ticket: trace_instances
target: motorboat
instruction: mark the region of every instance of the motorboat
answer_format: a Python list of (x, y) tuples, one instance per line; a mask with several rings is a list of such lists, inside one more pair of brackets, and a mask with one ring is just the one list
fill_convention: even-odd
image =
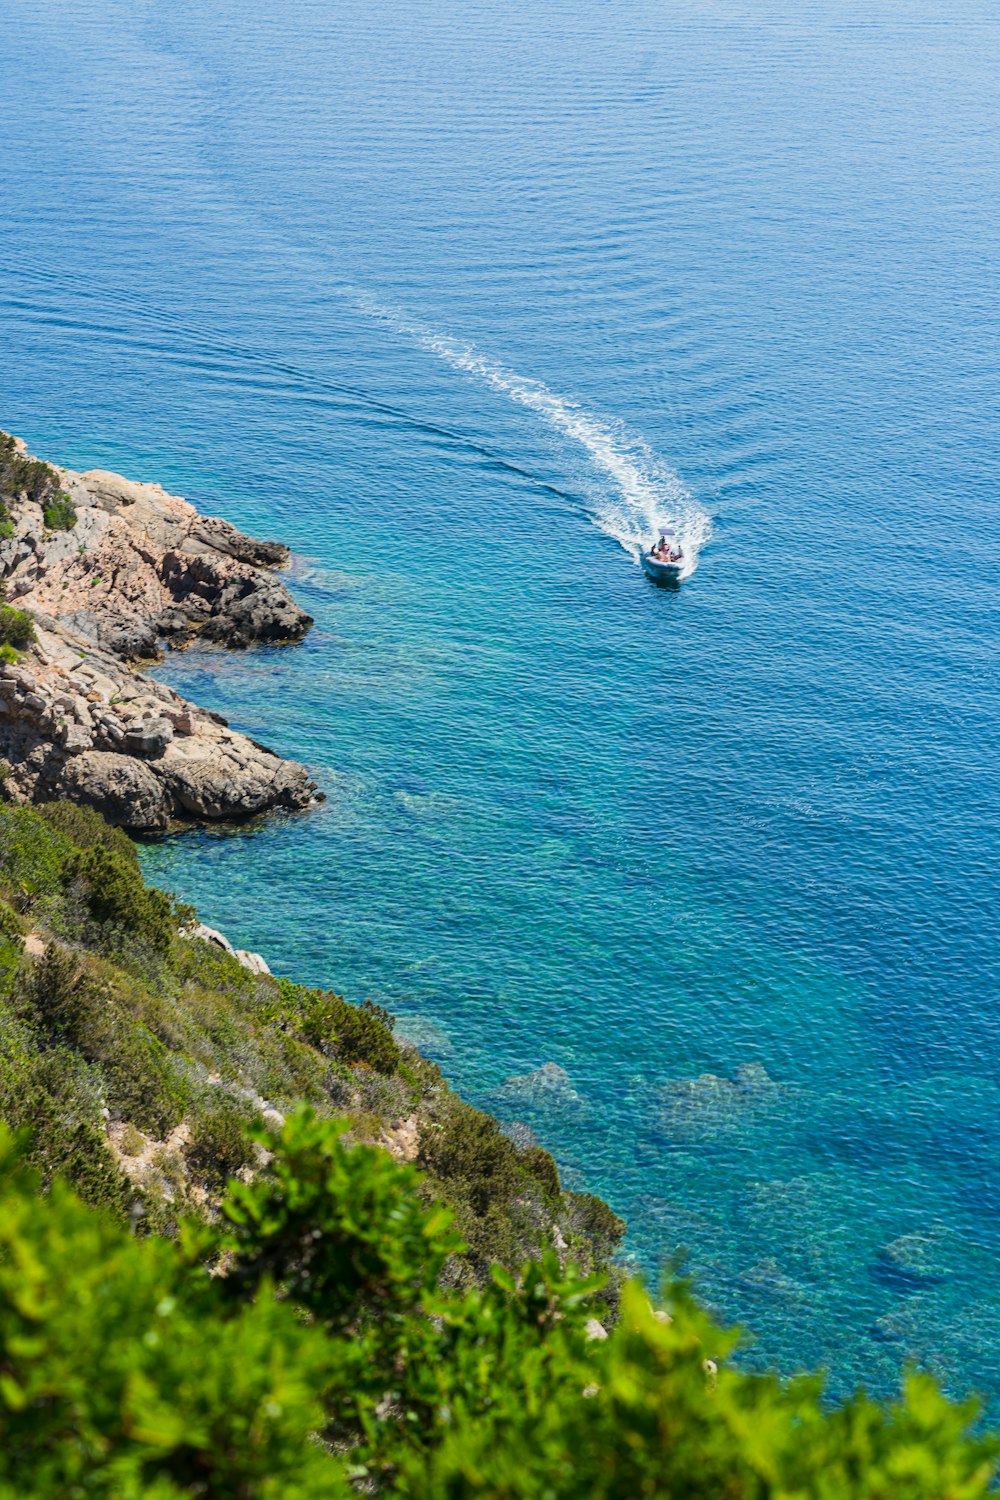
[(685, 562), (683, 550), (674, 530), (670, 528), (660, 528), (658, 540), (651, 549), (642, 551), (641, 562), (644, 571), (654, 582), (662, 584), (677, 583), (681, 578)]

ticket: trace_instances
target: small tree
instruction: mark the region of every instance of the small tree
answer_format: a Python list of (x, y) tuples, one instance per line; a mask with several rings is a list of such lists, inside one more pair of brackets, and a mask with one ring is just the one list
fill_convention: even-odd
[(7, 644), (17, 650), (26, 650), (35, 640), (34, 624), (30, 615), (25, 611), (16, 609), (4, 603), (0, 603), (0, 644)]
[(63, 492), (58, 492), (43, 503), (43, 517), (45, 526), (51, 530), (69, 530), (75, 526), (78, 518), (76, 509), (70, 496)]

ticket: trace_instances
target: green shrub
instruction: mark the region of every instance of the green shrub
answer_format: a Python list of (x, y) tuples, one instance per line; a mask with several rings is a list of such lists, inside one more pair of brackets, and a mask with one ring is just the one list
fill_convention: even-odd
[(52, 467), (40, 461), (23, 457), (18, 452), (13, 437), (0, 431), (0, 495), (26, 495), (28, 499), (43, 503), (54, 491), (58, 484), (58, 475)]
[(466, 1293), (448, 1288), (445, 1269), (456, 1245), (445, 1215), (421, 1207), (417, 1174), (375, 1149), (345, 1146), (340, 1125), (300, 1112), (260, 1141), (274, 1154), (270, 1167), (249, 1185), (232, 1182), (217, 1226), (187, 1226), (178, 1242), (133, 1238), (57, 1184), (47, 1199), (0, 1132), (0, 1496), (27, 1500), (79, 1495), (167, 1500), (341, 1500), (360, 1491), (414, 1500), (721, 1500), (987, 1500), (1000, 1447), (994, 1437), (973, 1432), (974, 1407), (949, 1405), (927, 1377), (910, 1377), (897, 1404), (880, 1408), (862, 1394), (837, 1407), (825, 1402), (819, 1380), (780, 1381), (727, 1366), (735, 1339), (715, 1326), (681, 1286), (670, 1289), (670, 1319), (657, 1318), (640, 1283), (626, 1287), (620, 1320), (604, 1340), (589, 1340), (587, 1324), (599, 1286), (548, 1256)]
[[(429, 1173), (433, 1191), (454, 1210), (458, 1226), (468, 1245), (466, 1270), (480, 1278), (494, 1260), (512, 1269), (528, 1256), (537, 1254), (552, 1243), (552, 1227), (557, 1224), (574, 1236), (574, 1251), (588, 1269), (604, 1270), (625, 1227), (600, 1199), (581, 1194), (585, 1207), (578, 1207), (575, 1194), (562, 1194), (556, 1162), (542, 1147), (519, 1150), (492, 1117), (447, 1093), (420, 1127), (418, 1163)], [(583, 1224), (588, 1212), (601, 1232), (591, 1236)], [(617, 1238), (610, 1235), (612, 1224), (617, 1230)]]
[(621, 1321), (608, 1339), (589, 1346), (580, 1338), (579, 1319), (555, 1277), (541, 1267), (522, 1288), (511, 1285), (508, 1294), (516, 1310), (533, 1293), (523, 1315), (561, 1316), (560, 1324), (510, 1337), (513, 1310), (497, 1317), (510, 1342), (501, 1350), (491, 1340), (478, 1372), (458, 1352), (459, 1374), (438, 1368), (439, 1382), (461, 1414), (441, 1425), (439, 1440), (414, 1444), (400, 1465), (393, 1492), (421, 1500), (447, 1495), (452, 1500), (616, 1500), (629, 1495), (665, 1500), (939, 1500), (972, 1500), (989, 1492), (997, 1442), (968, 1435), (973, 1408), (951, 1408), (925, 1376), (909, 1379), (900, 1403), (882, 1410), (861, 1394), (840, 1408), (824, 1409), (820, 1380), (800, 1380), (783, 1387), (776, 1379), (705, 1367), (706, 1356), (718, 1361), (731, 1345), (680, 1289), (674, 1292), (671, 1322), (657, 1321), (639, 1284), (627, 1289)]
[(374, 1007), (354, 1006), (332, 992), (298, 986), (282, 978), (278, 983), (282, 1013), (286, 1021), (295, 1026), (309, 1043), (330, 1056), (350, 1064), (363, 1063), (380, 1073), (392, 1075), (401, 1063), (399, 1046)]
[(335, 1008), (333, 1024), (338, 1040), (335, 1051), (340, 1058), (349, 1063), (362, 1062), (377, 1072), (388, 1076), (394, 1073), (400, 1061), (399, 1048), (390, 1031), (373, 1015), (361, 1007), (353, 1006), (340, 997), (331, 996), (332, 1000), (340, 1002)]
[(276, 988), (272, 986), (272, 1005), (259, 1003), (258, 992), (262, 987), (259, 977), (239, 963), (237, 959), (208, 940), (185, 940), (177, 945), (176, 967), (180, 979), (233, 1000), (242, 1009), (256, 1012), (261, 1020), (275, 1020), (280, 1012)]
[(122, 1132), (119, 1143), (121, 1151), (127, 1156), (136, 1157), (142, 1152), (146, 1144), (146, 1137), (135, 1127), (130, 1123), (125, 1126)]
[(0, 899), (0, 938), (20, 943), (25, 929), (25, 924), (23, 920), (6, 901)]
[(331, 1329), (355, 1328), (364, 1314), (392, 1319), (420, 1305), (423, 1294), (430, 1291), (458, 1243), (450, 1228), (450, 1217), (441, 1210), (428, 1214), (417, 1197), (418, 1174), (377, 1149), (344, 1145), (344, 1121), (319, 1120), (311, 1110), (301, 1109), (290, 1115), (279, 1132), (257, 1131), (254, 1135), (274, 1154), (268, 1171), (248, 1185), (232, 1182), (223, 1210), (225, 1226), (217, 1247), (231, 1258), (226, 1281), (234, 1294), (250, 1298), (269, 1277), (280, 1283), (285, 1294)]
[(34, 625), (30, 614), (25, 611), (16, 609), (6, 604), (0, 604), (0, 643), (21, 651), (26, 650), (35, 639)]
[(24, 963), (23, 936), (23, 922), (7, 902), (0, 900), (0, 998), (7, 999), (12, 993)]
[(87, 910), (94, 921), (111, 930), (110, 936), (123, 935), (136, 939), (163, 956), (169, 953), (175, 931), (170, 896), (154, 888), (145, 886), (133, 853), (126, 855), (104, 843), (95, 843), (87, 848), (73, 850), (66, 859), (63, 874), (64, 883), (73, 886), (82, 897)]
[(29, 995), (34, 1003), (34, 1013), (48, 1034), (73, 1038), (77, 1030), (76, 1017), (86, 1002), (81, 998), (90, 987), (85, 969), (78, 956), (51, 942), (32, 971)]
[(136, 846), (124, 831), (107, 823), (100, 813), (90, 808), (64, 801), (39, 804), (31, 811), (80, 849), (102, 847), (119, 856), (138, 871), (139, 863)]
[(47, 1185), (60, 1175), (70, 1182), (85, 1201), (114, 1214), (124, 1215), (134, 1195), (109, 1151), (99, 1110), (99, 1082), (69, 1049), (55, 1048), (44, 1053), (0, 1061), (0, 1116), (8, 1126), (20, 1131), (25, 1162), (38, 1169)]
[(76, 509), (70, 496), (62, 492), (57, 492), (50, 499), (46, 500), (43, 506), (43, 517), (45, 526), (50, 530), (68, 530), (74, 527), (78, 518)]
[(0, 541), (10, 539), (14, 533), (14, 526), (7, 506), (0, 500)]
[(72, 848), (68, 841), (32, 810), (19, 808), (0, 807), (0, 882), (29, 901), (61, 892), (63, 870)]
[(0, 1495), (23, 1500), (90, 1495), (104, 1499), (146, 1496), (156, 1500), (281, 1500), (335, 1500), (349, 1493), (338, 1464), (309, 1438), (324, 1422), (320, 1394), (330, 1381), (331, 1350), (318, 1331), (307, 1328), (265, 1290), (245, 1308), (223, 1310), (223, 1289), (187, 1272), (170, 1242), (136, 1238), (81, 1205), (65, 1188), (57, 1186), (49, 1199), (39, 1199), (35, 1178), (18, 1165), (7, 1138), (0, 1145), (0, 1371)]
[(396, 1022), (396, 1017), (388, 1008), (367, 998), (361, 1002), (360, 1009), (381, 1023), (384, 1028), (391, 1033), (394, 1029)]
[(253, 1144), (247, 1134), (247, 1120), (232, 1106), (221, 1106), (195, 1118), (192, 1127), (191, 1139), (187, 1150), (193, 1165), (209, 1176), (223, 1179), (254, 1163), (256, 1158)]
[(557, 1164), (550, 1152), (539, 1146), (532, 1146), (521, 1152), (521, 1161), (525, 1169), (539, 1182), (550, 1197), (556, 1198), (562, 1193)]
[(0, 662), (10, 665), (16, 664), (20, 659), (20, 653), (8, 642), (2, 642), (0, 645)]
[(620, 1322), (603, 1342), (588, 1340), (587, 1321), (598, 1284), (561, 1269), (552, 1253), (514, 1277), (497, 1272), (489, 1285), (463, 1295), (443, 1289), (447, 1225), (413, 1216), (413, 1174), (363, 1147), (346, 1152), (330, 1125), (297, 1116), (263, 1143), (275, 1153), (271, 1171), (249, 1187), (232, 1188), (216, 1252), (233, 1258), (225, 1289), (248, 1297), (272, 1278), (301, 1309), (323, 1323), (338, 1350), (337, 1376), (326, 1397), (330, 1435), (350, 1457), (351, 1471), (363, 1488), (419, 1500), (613, 1500), (639, 1495), (673, 1500), (945, 1500), (978, 1500), (989, 1491), (998, 1444), (969, 1436), (970, 1408), (950, 1408), (926, 1378), (910, 1381), (900, 1405), (883, 1411), (861, 1395), (841, 1409), (824, 1408), (818, 1380), (790, 1383), (705, 1364), (723, 1361), (736, 1340), (713, 1325), (681, 1286), (672, 1290), (669, 1322), (656, 1317), (640, 1284), (627, 1287)]
[(477, 1216), (507, 1205), (524, 1183), (517, 1147), (502, 1133), (498, 1121), (450, 1095), (439, 1117), (421, 1132), (419, 1162), (437, 1177), (445, 1180), (450, 1190), (458, 1193)]
[(100, 982), (74, 954), (51, 944), (35, 967), (29, 994), (32, 1012), (42, 1033), (53, 1043), (70, 1046), (85, 1060), (99, 1065), (108, 1103), (119, 1114), (152, 1136), (163, 1137), (181, 1121), (190, 1101), (190, 1087), (167, 1048), (139, 1020), (124, 1008), (112, 985)]
[(565, 1197), (570, 1206), (573, 1229), (592, 1242), (603, 1259), (609, 1259), (614, 1253), (623, 1238), (626, 1228), (625, 1222), (615, 1214), (601, 1198), (589, 1193), (567, 1193)]
[(167, 1136), (182, 1120), (189, 1106), (191, 1094), (190, 1085), (165, 1047), (142, 1026), (124, 1024), (120, 1020), (107, 1029), (94, 1046), (94, 1055), (100, 1058), (105, 1078), (109, 1104), (122, 1116), (131, 1120), (144, 1132), (159, 1139)]

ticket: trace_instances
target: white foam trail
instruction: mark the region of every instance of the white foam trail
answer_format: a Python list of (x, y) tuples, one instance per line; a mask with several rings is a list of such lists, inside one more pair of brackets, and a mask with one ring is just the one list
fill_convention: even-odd
[(613, 480), (613, 492), (603, 487), (590, 498), (590, 516), (600, 530), (618, 542), (637, 562), (641, 553), (662, 526), (674, 527), (685, 553), (684, 578), (695, 571), (700, 550), (711, 534), (710, 516), (694, 499), (676, 473), (660, 460), (640, 437), (628, 433), (622, 425), (601, 420), (575, 402), (559, 396), (539, 380), (521, 376), (479, 352), (472, 344), (443, 335), (402, 317), (363, 294), (355, 295), (359, 309), (412, 339), (456, 369), (475, 376), (503, 395), (538, 414), (548, 425), (581, 444), (596, 469)]

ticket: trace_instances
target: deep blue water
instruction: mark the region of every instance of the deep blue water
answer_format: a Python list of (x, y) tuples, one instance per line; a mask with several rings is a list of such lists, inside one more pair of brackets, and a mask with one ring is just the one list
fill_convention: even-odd
[[(153, 479), (296, 549), (295, 590), (318, 624), (303, 646), (242, 656), (191, 652), (163, 668), (174, 686), (314, 769), (330, 798), (319, 810), (231, 833), (192, 833), (148, 848), (145, 868), (279, 970), (387, 1003), (468, 1096), (536, 1129), (572, 1183), (600, 1190), (630, 1222), (629, 1252), (652, 1272), (681, 1246), (704, 1298), (756, 1331), (753, 1359), (890, 1389), (907, 1357), (1000, 1400), (1000, 1025), (996, 955), (998, 763), (1000, 20), (988, 0), (785, 0), (363, 3), (7, 0), (0, 70), (0, 420), (47, 456)], [(668, 519), (680, 524), (698, 567), (677, 593), (656, 591), (635, 566), (635, 537)], [(566, 1068), (571, 1090), (536, 1106), (502, 1084), (548, 1061)], [(904, 1234), (921, 1236), (901, 1272), (881, 1251)]]

